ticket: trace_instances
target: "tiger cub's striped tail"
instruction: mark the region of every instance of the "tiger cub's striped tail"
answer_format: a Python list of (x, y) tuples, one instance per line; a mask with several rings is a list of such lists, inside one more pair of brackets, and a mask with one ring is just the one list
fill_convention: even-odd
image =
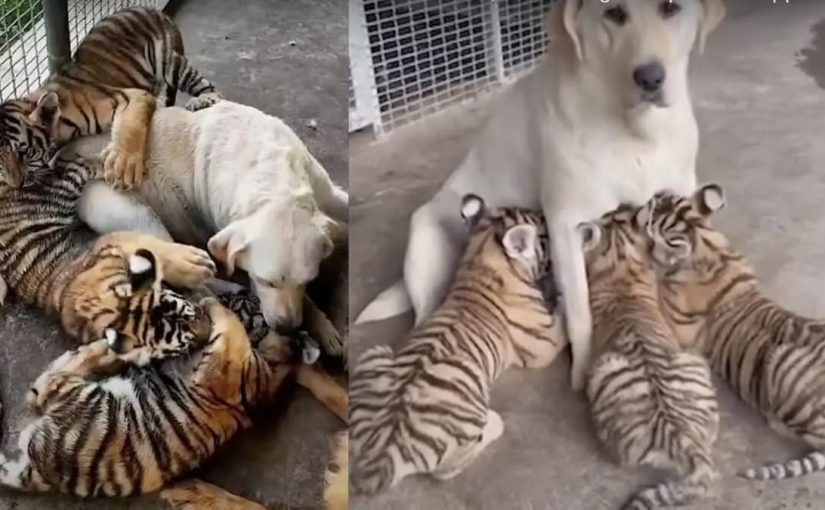
[(777, 480), (800, 477), (817, 472), (825, 471), (825, 452), (819, 451), (814, 451), (800, 458), (794, 459), (788, 461), (768, 464), (758, 467), (745, 470), (739, 473), (741, 477), (752, 480)]
[(679, 465), (688, 466), (689, 470), (685, 478), (677, 481), (672, 480), (638, 490), (621, 508), (623, 510), (646, 510), (687, 505), (707, 495), (709, 485), (716, 476), (716, 472), (711, 458), (699, 448), (686, 448), (682, 459), (677, 459)]
[[(391, 403), (393, 396), (392, 371), (394, 355), (392, 349), (386, 345), (378, 345), (366, 350), (360, 358), (350, 379), (350, 436), (353, 442), (359, 442), (363, 445), (351, 466), (350, 483), (354, 492), (364, 494), (373, 494), (390, 487), (396, 478), (396, 467), (388, 446), (391, 440), (393, 413)], [(358, 441), (361, 435), (371, 436)], [(357, 398), (361, 394), (365, 398)]]

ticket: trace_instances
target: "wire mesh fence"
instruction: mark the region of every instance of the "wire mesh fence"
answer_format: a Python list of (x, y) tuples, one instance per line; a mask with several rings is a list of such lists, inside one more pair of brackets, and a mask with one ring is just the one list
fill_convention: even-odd
[[(47, 33), (48, 27), (44, 19), (43, 0), (0, 0), (0, 100), (4, 101), (11, 98), (22, 96), (39, 87), (49, 74), (49, 60), (47, 46)], [(104, 17), (125, 7), (140, 5), (163, 8), (169, 0), (69, 0), (61, 3), (68, 12), (71, 51), (73, 51), (95, 23)]]
[[(351, 132), (365, 126), (363, 119), (370, 119), (374, 130), (379, 134), (504, 84), (532, 67), (544, 51), (546, 40), (542, 21), (553, 0), (353, 0), (358, 10), (350, 16), (352, 42), (354, 26), (356, 39), (363, 39), (364, 44), (350, 45), (350, 60), (353, 89), (350, 118), (363, 120), (350, 126)], [(371, 72), (356, 76), (355, 69), (368, 66)]]

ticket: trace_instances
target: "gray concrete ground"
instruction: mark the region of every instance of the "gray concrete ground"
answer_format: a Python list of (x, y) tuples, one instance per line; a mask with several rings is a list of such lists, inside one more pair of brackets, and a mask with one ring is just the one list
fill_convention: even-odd
[[(347, 111), (346, 90), (347, 56), (346, 3), (338, 0), (245, 0), (239, 3), (222, 0), (190, 0), (182, 3), (175, 16), (182, 29), (188, 54), (196, 66), (219, 86), (228, 99), (248, 104), (283, 118), (302, 138), (339, 183), (347, 185)], [(338, 420), (302, 389), (295, 389), (292, 395), (286, 395), (282, 405), (261, 421), (255, 429), (230, 442), (200, 473), (204, 479), (273, 508), (316, 508), (321, 507), (324, 471), (329, 454), (328, 436), (342, 427)], [(0, 309), (0, 395), (4, 404), (3, 449), (8, 451), (28, 416), (22, 401), (26, 389), (48, 362), (71, 345), (57, 333), (55, 324), (37, 312), (14, 303)], [(71, 510), (145, 510), (165, 508), (154, 495), (122, 501), (104, 500), (82, 502), (68, 497), (21, 495), (0, 491), (0, 510), (41, 510), (48, 507)], [(312, 291), (336, 322), (342, 328), (347, 324), (346, 291), (346, 252), (344, 248), (326, 270), (325, 279)], [(317, 120), (317, 130), (306, 126), (311, 119)]]
[[(825, 121), (825, 2), (793, 0), (788, 4), (745, 0), (731, 3), (729, 17), (710, 40), (705, 55), (694, 60), (692, 86), (702, 137), (699, 166), (700, 181), (714, 180), (726, 186), (729, 204), (717, 223), (754, 262), (766, 293), (797, 312), (825, 317), (821, 270), (825, 224), (822, 220), (822, 198), (825, 194), (824, 145)], [(468, 470), (450, 482), (439, 483), (425, 478), (408, 479), (375, 499), (353, 498), (352, 507), (360, 510), (423, 509), (614, 509), (634, 488), (659, 478), (654, 471), (622, 469), (612, 464), (597, 446), (583, 398), (572, 393), (568, 386), (569, 356), (565, 354), (552, 368), (540, 371), (512, 371), (501, 377), (491, 404), (504, 417), (505, 433)], [(378, 291), (399, 277), (410, 212), (429, 196), (463, 157), (488, 108), (483, 101), (399, 131), (377, 144), (356, 136), (350, 147), (350, 177), (356, 197), (351, 212), (353, 245), (350, 296), (353, 318)], [(767, 461), (789, 459), (805, 448), (770, 431), (760, 418), (720, 384), (722, 424), (714, 455), (722, 474), (711, 498), (694, 505), (694, 509), (825, 509), (825, 475), (771, 483), (749, 483), (734, 476), (739, 469)], [(377, 342), (401, 342), (410, 317), (351, 328), (351, 358)]]

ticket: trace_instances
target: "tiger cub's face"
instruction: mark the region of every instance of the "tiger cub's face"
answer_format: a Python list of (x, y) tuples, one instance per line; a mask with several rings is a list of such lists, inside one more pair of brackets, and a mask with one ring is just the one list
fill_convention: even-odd
[(10, 100), (0, 104), (0, 187), (20, 188), (27, 183), (29, 175), (47, 169), (57, 149), (53, 141), (59, 121), (59, 100), (55, 92), (45, 92), (37, 100), (25, 99)]
[(473, 194), (466, 194), (462, 200), (461, 213), (462, 217), (471, 230), (470, 238), (464, 258), (483, 253), (489, 262), (498, 261), (506, 265), (520, 280), (532, 284), (543, 280), (552, 274), (549, 252), (549, 240), (545, 224), (541, 213), (525, 209), (515, 208), (499, 208), (487, 211), (483, 199)]
[(155, 359), (161, 359), (188, 352), (207, 342), (211, 329), (209, 318), (201, 308), (180, 294), (162, 286), (162, 273), (152, 253), (147, 250), (140, 250), (127, 258), (119, 250), (113, 249), (99, 254), (96, 261), (71, 284), (71, 292), (75, 298), (65, 306), (74, 308), (82, 321), (81, 333), (85, 342), (104, 337), (107, 329), (113, 329), (119, 334), (110, 341), (110, 349), (123, 360), (144, 366)]
[(725, 206), (724, 190), (717, 184), (708, 184), (701, 187), (690, 197), (682, 196), (667, 192), (660, 192), (642, 208), (650, 255), (658, 272), (668, 281), (696, 282), (712, 278), (726, 263), (727, 256), (733, 253), (727, 237), (712, 226), (710, 219), (713, 214)]

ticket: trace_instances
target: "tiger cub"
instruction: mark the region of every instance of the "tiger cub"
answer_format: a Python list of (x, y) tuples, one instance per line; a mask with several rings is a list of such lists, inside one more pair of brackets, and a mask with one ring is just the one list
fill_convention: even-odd
[(100, 173), (99, 165), (89, 166), (80, 158), (57, 159), (54, 170), (42, 175), (36, 183), (19, 189), (7, 188), (0, 199), (0, 303), (10, 288), (25, 302), (56, 316), (66, 333), (84, 343), (99, 339), (107, 328), (114, 328), (127, 339), (125, 350), (142, 347), (130, 356), (137, 362), (143, 363), (154, 357), (181, 350), (188, 341), (180, 334), (190, 328), (197, 339), (205, 340), (209, 328), (180, 320), (171, 330), (164, 317), (165, 303), (178, 302), (179, 296), (161, 287), (162, 281), (184, 289), (197, 288), (214, 275), (215, 266), (206, 252), (189, 246), (163, 241), (148, 235), (128, 232), (113, 233), (97, 238), (85, 234), (76, 212), (76, 205), (85, 183)]
[(354, 456), (351, 467), (352, 490), (362, 493), (374, 493), (389, 487), (408, 475), (426, 472), (439, 479), (451, 478), (458, 474), (489, 444), (503, 433), (502, 418), (489, 407), (491, 383), (509, 366), (542, 367), (549, 365), (567, 343), (552, 301), (546, 303), (542, 285), (549, 280), (550, 266), (547, 235), (541, 215), (523, 209), (498, 209), (486, 212), (482, 198), (467, 194), (462, 201), (461, 213), (471, 231), (467, 247), (459, 264), (453, 285), (444, 302), (429, 319), (413, 331), (403, 347), (396, 354), (386, 345), (373, 347), (364, 352), (354, 369), (350, 381), (350, 449)]
[(707, 361), (699, 355), (683, 351), (659, 308), (656, 274), (647, 256), (648, 242), (644, 234), (646, 210), (623, 206), (596, 222), (584, 223), (579, 227), (583, 238), (592, 313), (594, 318), (593, 355), (586, 383), (586, 393), (597, 435), (604, 447), (621, 466), (670, 465), (677, 468), (682, 479), (667, 481), (638, 491), (621, 507), (625, 509), (647, 509), (685, 504), (706, 494), (710, 483), (716, 476), (711, 448), (717, 436), (719, 417), (716, 395)]
[(159, 368), (124, 365), (108, 348), (120, 335), (112, 329), (106, 329), (104, 338), (66, 353), (54, 361), (36, 380), (27, 396), (28, 400), (42, 415), (22, 431), (19, 437), (19, 453), (15, 459), (0, 457), (0, 485), (26, 491), (56, 491), (79, 496), (126, 496), (156, 491), (169, 481), (198, 467), (237, 432), (251, 426), (250, 412), (271, 402), (281, 384), (296, 364), (302, 345), (271, 333), (254, 351), (240, 321), (212, 297), (200, 302), (212, 323), (211, 335), (189, 376), (169, 377)]
[(722, 187), (710, 184), (701, 188), (690, 198), (661, 193), (657, 198), (650, 231), (657, 243), (681, 247), (683, 255), (675, 259), (659, 258), (660, 288), (664, 310), (684, 346), (701, 350), (710, 360), (712, 366), (733, 388), (743, 400), (757, 408), (775, 430), (793, 434), (814, 450), (800, 458), (743, 471), (741, 477), (760, 480), (789, 478), (825, 470), (825, 321), (806, 318), (785, 309), (762, 294), (758, 288), (753, 268), (746, 258), (732, 246), (726, 236), (712, 226), (710, 216), (725, 204)]
[(163, 96), (167, 105), (174, 104), (177, 91), (182, 90), (194, 97), (186, 106), (192, 111), (215, 103), (220, 96), (213, 85), (196, 71), (185, 58), (181, 34), (172, 19), (157, 9), (133, 7), (115, 13), (99, 21), (82, 41), (70, 62), (48, 79), (42, 87), (22, 98), (5, 101), (0, 106), (0, 182), (16, 187), (23, 185), (30, 169), (47, 167), (57, 148), (81, 136), (112, 131), (112, 141), (106, 150), (104, 161), (106, 181), (125, 188), (141, 185), (145, 173), (143, 159), (150, 120), (155, 107), (155, 95)]

